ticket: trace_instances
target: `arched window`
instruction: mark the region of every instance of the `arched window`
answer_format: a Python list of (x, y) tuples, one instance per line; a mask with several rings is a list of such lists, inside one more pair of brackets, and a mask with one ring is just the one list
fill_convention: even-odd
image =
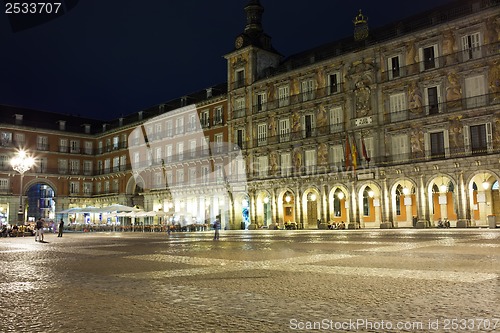
[(374, 193), (373, 192), (369, 186), (367, 186), (364, 191), (363, 194), (363, 215), (366, 216), (370, 216), (370, 203), (369, 199), (371, 198), (370, 193)]
[(396, 199), (395, 197), (396, 203), (396, 215), (401, 215), (401, 195), (403, 195), (403, 189), (401, 185), (399, 184), (396, 189)]
[(334, 216), (337, 217), (341, 217), (342, 215), (341, 208), (341, 204), (342, 200), (344, 197), (344, 193), (339, 189), (337, 189), (334, 194), (333, 202), (334, 210)]

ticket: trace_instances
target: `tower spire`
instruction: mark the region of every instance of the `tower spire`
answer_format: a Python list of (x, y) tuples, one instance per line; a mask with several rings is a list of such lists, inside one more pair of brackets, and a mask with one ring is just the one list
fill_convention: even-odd
[(246, 13), (247, 23), (245, 29), (245, 33), (252, 35), (261, 33), (263, 31), (262, 24), (262, 16), (264, 9), (259, 0), (250, 0), (248, 4), (244, 8)]

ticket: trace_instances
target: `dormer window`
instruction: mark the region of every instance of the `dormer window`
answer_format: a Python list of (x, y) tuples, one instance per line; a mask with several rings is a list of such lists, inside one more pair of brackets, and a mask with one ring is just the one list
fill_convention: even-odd
[(22, 125), (23, 119), (23, 115), (21, 114), (17, 114), (13, 115), (15, 116), (15, 124), (18, 125)]
[(62, 120), (60, 120), (59, 123), (59, 130), (61, 131), (65, 131), (66, 129), (66, 121)]

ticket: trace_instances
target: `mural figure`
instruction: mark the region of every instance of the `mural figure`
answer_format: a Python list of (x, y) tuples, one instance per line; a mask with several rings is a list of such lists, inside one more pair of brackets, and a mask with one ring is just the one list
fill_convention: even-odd
[(500, 100), (500, 64), (498, 61), (494, 61), (492, 65), (490, 66), (489, 79), (489, 91), (492, 97), (492, 102), (499, 102)]
[(274, 116), (272, 116), (269, 121), (269, 129), (270, 137), (276, 137), (277, 135), (277, 129), (276, 120)]
[(328, 149), (326, 144), (325, 143), (321, 143), (318, 147), (317, 157), (317, 161), (318, 165), (326, 165), (328, 162)]
[(272, 152), (270, 155), (270, 171), (272, 175), (275, 175), (278, 170), (278, 159), (277, 154), (276, 152)]
[(409, 106), (409, 110), (414, 113), (422, 113), (423, 111), (423, 100), (421, 92), (419, 87), (418, 86), (416, 81), (413, 81), (410, 85), (408, 89)]
[(500, 145), (500, 114), (497, 114), (493, 125), (493, 146), (495, 147), (499, 147)]
[(464, 142), (462, 130), (463, 126), (461, 121), (462, 117), (463, 116), (456, 116), (458, 117), (450, 118), (450, 125), (449, 134), (451, 146), (451, 148), (456, 150), (455, 151), (461, 150), (463, 152)]
[(369, 109), (369, 102), (371, 90), (370, 89), (363, 80), (361, 80), (356, 83), (355, 98), (356, 109), (359, 114), (359, 116), (365, 116), (367, 113)]
[(418, 69), (416, 65), (418, 62), (417, 54), (415, 46), (413, 42), (409, 42), (406, 46), (407, 52), (406, 57), (406, 61), (407, 73), (410, 75), (416, 73)]
[(293, 152), (293, 160), (295, 171), (300, 171), (300, 170), (302, 166), (302, 153), (300, 148), (295, 148)]
[(294, 111), (291, 118), (292, 122), (291, 126), (292, 134), (293, 138), (296, 139), (296, 138), (300, 138), (301, 132), (301, 127), (300, 116), (298, 112), (299, 111)]
[(450, 72), (447, 77), (448, 81), (448, 86), (446, 89), (446, 94), (447, 106), (450, 108), (452, 108), (461, 107), (462, 91), (460, 84), (458, 75), (454, 72)]
[(321, 104), (318, 109), (317, 112), (316, 118), (317, 126), (318, 129), (321, 134), (324, 134), (328, 132), (328, 116), (326, 108)]
[(446, 65), (451, 65), (457, 62), (456, 57), (456, 52), (455, 39), (453, 34), (451, 30), (447, 30), (443, 35), (443, 50), (444, 60)]
[(411, 133), (410, 139), (412, 154), (412, 158), (422, 158), (425, 156), (424, 151), (424, 135), (422, 130), (420, 129), (413, 129)]

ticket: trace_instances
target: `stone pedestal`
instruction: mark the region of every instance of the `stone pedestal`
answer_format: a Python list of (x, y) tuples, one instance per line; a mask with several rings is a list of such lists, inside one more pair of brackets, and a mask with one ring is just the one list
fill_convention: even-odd
[(248, 230), (256, 230), (258, 229), (258, 225), (253, 223), (248, 225)]
[(458, 228), (465, 228), (469, 227), (468, 222), (467, 220), (458, 220), (456, 226)]
[(321, 223), (318, 225), (318, 229), (322, 229), (323, 230), (328, 229), (328, 224), (326, 223)]
[(391, 229), (392, 227), (392, 223), (390, 222), (384, 222), (380, 224), (380, 228), (383, 229)]
[(496, 227), (496, 216), (494, 215), (489, 215), (487, 216), (488, 224), (489, 228), (491, 229), (495, 229)]
[(360, 227), (359, 222), (352, 222), (348, 224), (347, 229), (359, 229)]
[(418, 229), (423, 229), (428, 227), (429, 225), (428, 221), (426, 220), (418, 220), (415, 227)]

